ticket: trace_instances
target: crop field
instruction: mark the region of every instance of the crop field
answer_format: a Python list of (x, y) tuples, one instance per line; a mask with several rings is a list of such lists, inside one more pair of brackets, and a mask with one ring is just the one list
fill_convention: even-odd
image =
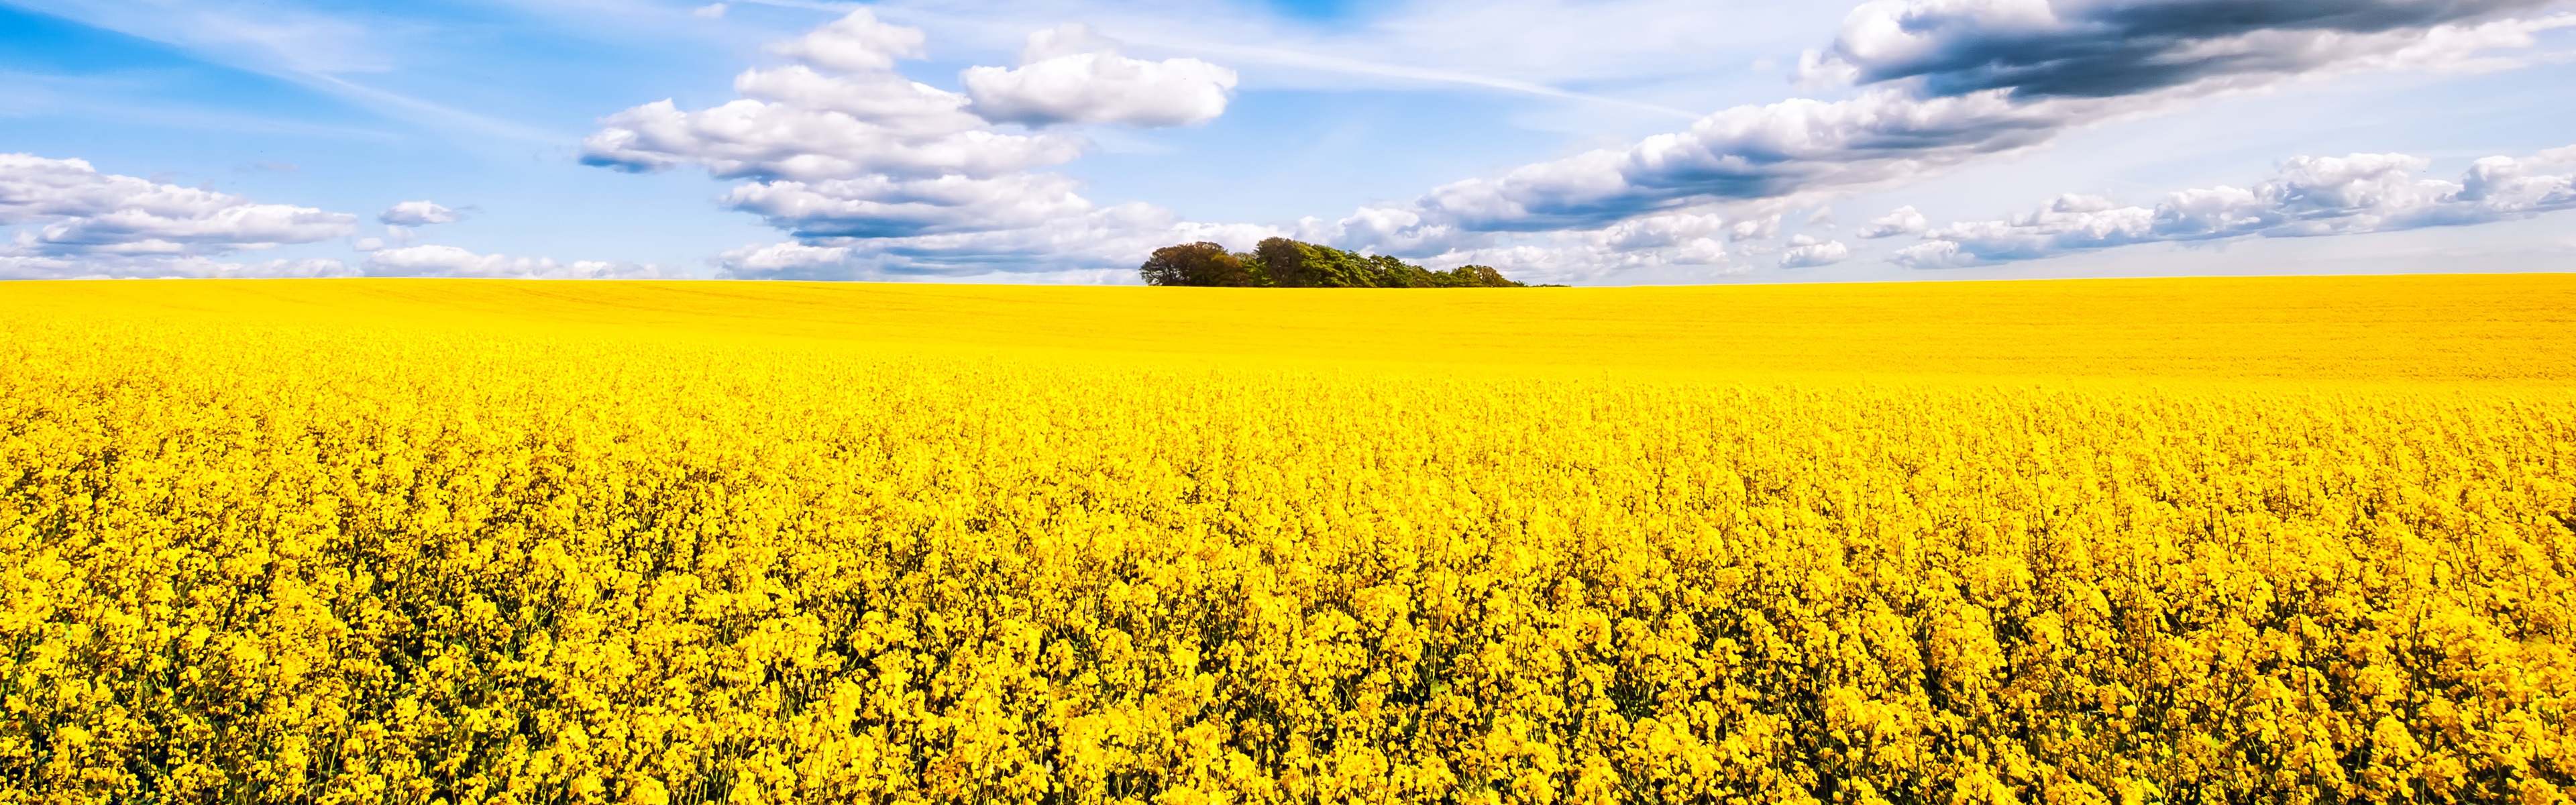
[(2576, 274), (1581, 289), (1335, 290), (373, 280), (4, 283), (0, 300), (0, 803), (776, 803), (809, 802), (2104, 803), (2569, 802), (2576, 772)]

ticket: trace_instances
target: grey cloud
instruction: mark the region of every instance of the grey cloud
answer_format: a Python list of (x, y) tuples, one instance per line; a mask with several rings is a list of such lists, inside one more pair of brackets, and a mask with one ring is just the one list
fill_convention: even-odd
[(1412, 255), (1476, 246), (1490, 234), (1596, 228), (1629, 218), (1714, 203), (1810, 200), (1904, 181), (2046, 144), (2069, 129), (2216, 92), (2256, 87), (2316, 71), (2460, 64), (2491, 48), (2529, 46), (2532, 32), (2576, 23), (2569, 18), (2491, 19), (2546, 4), (2538, 0), (2101, 0), (2052, 4), (2028, 0), (1888, 0), (1855, 9), (1834, 49), (1811, 58), (1806, 71), (1860, 82), (1860, 94), (1840, 100), (1797, 99), (1712, 113), (1682, 131), (1436, 188), (1407, 204), (1370, 208), (1317, 230), (1346, 245)]
[[(1552, 162), (1524, 166), (1496, 178), (1467, 180), (1433, 189), (1398, 216), (1382, 208), (1343, 220), (1354, 245), (1378, 246), (1406, 253), (1411, 240), (1445, 248), (1464, 235), (1428, 236), (1436, 232), (1520, 232), (1594, 228), (1629, 218), (1715, 202), (1773, 199), (1828, 188), (1849, 188), (1896, 181), (1983, 157), (2037, 146), (2102, 102), (2086, 100), (2017, 105), (1999, 93), (1925, 99), (1897, 90), (1876, 90), (1842, 102), (1796, 99), (1763, 106), (1740, 106), (1702, 118), (1687, 131), (1653, 136), (1625, 148), (1603, 149)], [(1409, 217), (1401, 238), (1354, 224)]]
[[(2095, 0), (2041, 4), (2011, 0), (1970, 0), (1966, 2), (1873, 3), (1856, 10), (1826, 57), (1862, 83), (1919, 78), (1930, 95), (1952, 95), (2004, 88), (2019, 98), (2062, 96), (2103, 97), (2137, 94), (2225, 75), (2300, 73), (2344, 57), (2340, 41), (2353, 35), (2412, 34), (2434, 26), (2476, 22), (2548, 6), (2552, 0)], [(2227, 47), (2226, 40), (2263, 37), (2262, 47)]]

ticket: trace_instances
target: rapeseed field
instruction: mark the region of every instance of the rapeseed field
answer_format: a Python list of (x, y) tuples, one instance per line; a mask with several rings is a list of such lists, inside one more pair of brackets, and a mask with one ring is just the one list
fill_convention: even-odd
[(2568, 802), (2576, 771), (2576, 276), (2505, 275), (1622, 289), (1315, 290), (353, 280), (0, 284), (0, 803), (1589, 802), (1781, 803)]

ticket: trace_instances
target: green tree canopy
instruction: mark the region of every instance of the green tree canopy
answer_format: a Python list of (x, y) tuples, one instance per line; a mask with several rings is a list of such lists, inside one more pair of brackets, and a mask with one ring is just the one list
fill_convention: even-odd
[(1468, 265), (1437, 272), (1384, 255), (1367, 255), (1274, 236), (1259, 243), (1251, 253), (1229, 253), (1220, 245), (1210, 241), (1159, 248), (1139, 269), (1148, 285), (1215, 287), (1351, 287), (1370, 288), (1527, 287), (1488, 266)]
[(1232, 287), (1250, 287), (1267, 284), (1242, 257), (1228, 252), (1222, 245), (1210, 241), (1158, 248), (1139, 269), (1148, 285), (1167, 286)]

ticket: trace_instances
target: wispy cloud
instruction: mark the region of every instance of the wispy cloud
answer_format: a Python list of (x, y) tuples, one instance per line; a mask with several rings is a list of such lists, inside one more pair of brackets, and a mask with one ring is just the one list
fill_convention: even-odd
[(1438, 68), (1403, 65), (1273, 47), (1223, 43), (1140, 40), (1140, 44), (1149, 44), (1177, 51), (1207, 54), (1238, 63), (1263, 64), (1424, 83), (1458, 85), (1635, 109), (1683, 119), (1698, 118), (1699, 113), (1667, 106), (1602, 95), (1575, 92), (1536, 83)]
[(383, 277), (452, 277), (518, 279), (688, 279), (689, 275), (656, 265), (603, 261), (558, 261), (549, 257), (532, 258), (480, 253), (448, 245), (419, 245), (376, 250), (360, 266), (364, 275)]
[(397, 133), (380, 129), (311, 122), (209, 107), (154, 91), (157, 85), (152, 74), (115, 73), (73, 76), (0, 70), (0, 116), (55, 115), (106, 123), (217, 131), (275, 134), (300, 137), (384, 141), (398, 139)]
[(745, 4), (797, 9), (843, 13), (866, 8), (866, 4), (854, 2), (834, 2), (830, 0), (733, 0)]
[(346, 12), (328, 13), (290, 3), (241, 0), (178, 4), (140, 0), (69, 3), (58, 0), (33, 0), (32, 7), (92, 26), (168, 45), (206, 62), (294, 83), (341, 99), (363, 109), (471, 143), (495, 139), (527, 143), (566, 144), (578, 138), (575, 133), (555, 131), (390, 90), (355, 80), (349, 76), (386, 73), (400, 68), (398, 41), (406, 34), (419, 35), (426, 22)]
[(441, 104), (413, 96), (365, 85), (332, 74), (296, 72), (278, 76), (320, 89), (382, 114), (431, 129), (474, 138), (486, 137), (532, 144), (565, 145), (578, 140), (579, 134), (558, 131)]
[[(968, 3), (951, 0), (897, 0), (870, 5), (877, 14), (966, 43), (1005, 41), (1031, 25), (1074, 19), (1114, 33), (1143, 50), (1192, 55), (1259, 72), (1260, 88), (1469, 88), (1637, 111), (1684, 120), (1703, 112), (1586, 88), (1586, 84), (1631, 85), (1666, 80), (1704, 80), (1717, 46), (1752, 35), (1743, 21), (1777, 16), (1758, 7), (1729, 8), (1718, 14), (1696, 0), (1492, 0), (1474, 3), (1432, 0), (1371, 6), (1349, 24), (1326, 28), (1262, 14), (1255, 5), (1212, 14), (1206, 4), (1154, 1), (1108, 5), (1060, 0), (1009, 0)], [(838, 11), (845, 6), (799, 0), (765, 0), (768, 5)]]

